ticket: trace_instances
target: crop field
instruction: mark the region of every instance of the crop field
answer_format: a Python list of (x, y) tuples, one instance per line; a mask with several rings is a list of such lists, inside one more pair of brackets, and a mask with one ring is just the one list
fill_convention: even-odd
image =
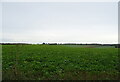
[(97, 48), (95, 47), (77, 47), (69, 45), (3, 45), (2, 48), (2, 65), (3, 63), (2, 71), (3, 77), (2, 75), (3, 80), (115, 80), (119, 79), (119, 74), (120, 74), (118, 66), (119, 62), (118, 61), (118, 48), (110, 47)]

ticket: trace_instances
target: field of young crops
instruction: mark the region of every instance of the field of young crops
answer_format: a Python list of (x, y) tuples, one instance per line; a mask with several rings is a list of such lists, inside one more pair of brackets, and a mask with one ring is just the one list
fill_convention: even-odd
[(3, 45), (2, 48), (2, 56), (3, 68), (3, 80), (13, 80), (17, 79), (22, 80), (114, 80), (119, 78), (118, 65), (119, 64), (118, 59), (118, 50), (119, 49), (110, 47), (100, 48), (74, 47), (63, 45)]

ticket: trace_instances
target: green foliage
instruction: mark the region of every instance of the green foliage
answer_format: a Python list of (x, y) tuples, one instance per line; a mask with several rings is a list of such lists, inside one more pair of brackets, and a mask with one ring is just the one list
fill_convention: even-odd
[(36, 80), (50, 79), (54, 80), (70, 79), (85, 80), (85, 79), (89, 80), (93, 79), (95, 80), (104, 79), (118, 79), (118, 73), (119, 75), (118, 68), (118, 63), (119, 65), (118, 58), (118, 49), (116, 48), (90, 48), (76, 47), (72, 47), (61, 45), (3, 45), (2, 51), (3, 67), (3, 80), (9, 79), (13, 80), (16, 79), (31, 80), (35, 79)]

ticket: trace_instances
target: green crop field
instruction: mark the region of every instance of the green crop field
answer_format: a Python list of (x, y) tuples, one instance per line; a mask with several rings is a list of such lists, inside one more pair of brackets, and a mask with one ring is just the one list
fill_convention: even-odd
[(119, 79), (119, 76), (118, 76), (120, 73), (117, 71), (119, 70), (118, 65), (119, 64), (118, 59), (118, 48), (110, 47), (97, 48), (93, 47), (92, 48), (88, 47), (79, 47), (63, 45), (3, 45), (2, 48), (2, 59), (3, 65), (2, 69), (3, 73), (3, 80), (114, 80)]

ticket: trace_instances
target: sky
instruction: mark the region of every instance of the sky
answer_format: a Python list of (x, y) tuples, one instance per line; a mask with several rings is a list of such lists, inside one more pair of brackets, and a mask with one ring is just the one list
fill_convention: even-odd
[(118, 4), (115, 2), (37, 2), (11, 2), (9, 3), (5, 2), (3, 3), (2, 4), (2, 42), (19, 42), (38, 43), (48, 42), (67, 43), (113, 43), (117, 43), (118, 41)]
[[(2, 3), (0, 3), (0, 42), (2, 42)], [(0, 45), (0, 47), (1, 47), (1, 46)]]

